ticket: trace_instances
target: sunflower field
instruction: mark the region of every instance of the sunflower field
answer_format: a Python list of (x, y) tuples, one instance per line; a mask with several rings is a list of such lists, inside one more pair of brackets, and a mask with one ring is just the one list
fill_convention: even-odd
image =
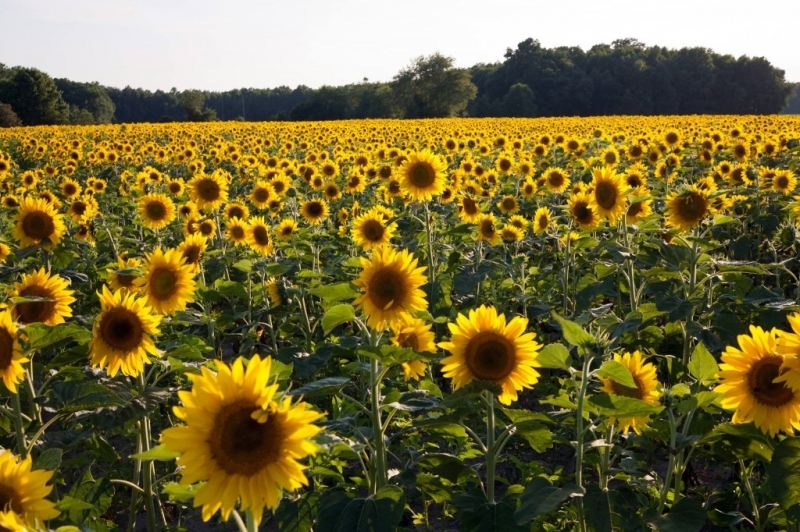
[(800, 118), (771, 116), (598, 117), (594, 118), (168, 124), (11, 128), (0, 131), (0, 531), (93, 530), (479, 531), (800, 530), (800, 342), (800, 195), (795, 196), (800, 162)]

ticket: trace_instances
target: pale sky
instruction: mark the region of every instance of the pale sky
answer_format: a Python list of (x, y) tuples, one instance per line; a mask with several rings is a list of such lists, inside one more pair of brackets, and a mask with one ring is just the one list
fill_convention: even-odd
[(795, 26), (800, 18), (800, 0), (757, 2), (737, 0), (605, 1), (476, 0), (440, 1), (401, 0), (394, 2), (375, 0), (229, 0), (225, 3), (205, 0), (0, 0), (0, 61), (6, 65), (35, 67), (57, 77), (118, 87), (130, 86), (151, 89), (195, 89), (221, 91), (246, 87), (260, 88), (337, 85), (359, 82), (365, 77), (372, 81), (388, 81), (414, 57), (438, 52), (455, 58), (457, 67), (502, 61), (505, 50), (532, 36), (546, 47), (579, 46), (587, 51), (592, 45), (630, 36), (647, 44), (673, 48), (703, 46), (722, 54), (764, 56), (776, 67), (785, 70), (787, 81), (800, 81), (800, 37)]

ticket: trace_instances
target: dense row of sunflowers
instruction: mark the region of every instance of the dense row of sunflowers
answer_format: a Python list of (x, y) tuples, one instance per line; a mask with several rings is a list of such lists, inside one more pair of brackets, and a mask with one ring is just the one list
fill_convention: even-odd
[(631, 529), (695, 530), (748, 524), (758, 530), (791, 527), (798, 514), (800, 401), (800, 276), (797, 181), (800, 120), (786, 117), (643, 117), (591, 119), (376, 121), (312, 124), (196, 124), (10, 129), (0, 132), (0, 388), (0, 530), (37, 530), (68, 524), (106, 531), (146, 519), (148, 530), (231, 517), (242, 530), (255, 530), (267, 514), (284, 530), (346, 530), (454, 526), (464, 530)]

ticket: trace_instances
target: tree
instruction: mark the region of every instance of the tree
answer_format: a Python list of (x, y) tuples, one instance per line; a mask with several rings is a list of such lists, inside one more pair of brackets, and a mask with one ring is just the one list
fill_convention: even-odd
[(406, 117), (446, 117), (461, 114), (477, 93), (477, 87), (471, 80), (469, 71), (453, 68), (454, 59), (436, 53), (429, 56), (421, 56), (413, 60), (409, 66), (401, 70), (393, 79), (393, 87), (396, 100)]
[(53, 79), (45, 73), (33, 68), (19, 68), (12, 69), (15, 73), (9, 78), (0, 84), (0, 99), (10, 105), (14, 111), (25, 125), (36, 125), (59, 124), (67, 123), (69, 119), (69, 106), (64, 100)]
[(0, 127), (10, 127), (21, 126), (22, 122), (13, 110), (10, 105), (0, 102)]
[[(54, 80), (64, 99), (70, 107), (70, 123), (86, 123), (87, 115), (79, 111), (84, 110), (88, 112), (91, 119), (89, 123), (106, 124), (111, 122), (114, 116), (115, 105), (105, 88), (97, 83), (83, 83), (75, 82), (61, 78)], [(79, 121), (74, 120), (79, 115)]]
[(505, 116), (514, 117), (531, 117), (536, 116), (537, 107), (536, 107), (534, 94), (528, 85), (522, 83), (518, 83), (511, 86), (508, 92), (503, 99), (503, 110)]
[(211, 121), (216, 120), (216, 110), (204, 108), (205, 96), (201, 91), (195, 90), (186, 90), (178, 98), (179, 102), (185, 113), (188, 121), (199, 122)]

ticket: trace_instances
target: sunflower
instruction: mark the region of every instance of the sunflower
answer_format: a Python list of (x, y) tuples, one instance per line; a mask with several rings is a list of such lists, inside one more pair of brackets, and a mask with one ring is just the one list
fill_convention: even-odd
[(553, 218), (553, 214), (548, 207), (540, 207), (535, 212), (533, 220), (533, 229), (534, 233), (539, 234), (546, 232), (551, 226)]
[(560, 193), (565, 191), (570, 185), (570, 179), (567, 173), (563, 168), (555, 167), (547, 169), (543, 176), (546, 185), (553, 193)]
[(273, 195), (272, 189), (268, 182), (263, 180), (256, 182), (250, 194), (250, 201), (257, 209), (263, 209), (267, 207), (269, 201)]
[(482, 214), (477, 221), (477, 234), (478, 240), (486, 242), (493, 246), (497, 245), (501, 239), (499, 232), (496, 225), (496, 219), (494, 214)]
[(626, 223), (630, 224), (634, 224), (643, 218), (649, 216), (652, 212), (651, 203), (652, 205), (652, 198), (650, 198), (650, 191), (643, 187), (635, 190), (630, 194), (633, 196), (647, 198), (630, 204), (627, 209), (626, 214)]
[(528, 323), (527, 318), (515, 317), (507, 323), (504, 315), (498, 314), (496, 308), (482, 305), (477, 309), (469, 311), (469, 316), (459, 313), (455, 323), (448, 324), (451, 334), (450, 341), (438, 343), (439, 347), (453, 353), (441, 360), (443, 375), (452, 379), (454, 389), (458, 389), (476, 380), (493, 381), (501, 386), (502, 392), (498, 399), (503, 405), (509, 405), (518, 398), (517, 392), (525, 388), (529, 388), (538, 381), (539, 374), (534, 368), (539, 366), (536, 359), (539, 350), (542, 346), (536, 342), (534, 333), (525, 333)]
[(4, 532), (28, 532), (31, 530), (12, 509), (4, 511), (0, 511), (0, 529)]
[(6, 244), (2, 242), (0, 242), (0, 264), (2, 264), (7, 258), (11, 253), (11, 248)]
[[(426, 324), (422, 319), (416, 318), (408, 314), (403, 314), (391, 327), (393, 334), (391, 341), (393, 345), (410, 349), (416, 352), (423, 352), (436, 353), (435, 337), (430, 324)], [(427, 366), (426, 360), (420, 359), (402, 363), (405, 381), (418, 380), (424, 376)]]
[(467, 223), (476, 223), (482, 214), (479, 204), (472, 198), (468, 196), (461, 196), (458, 201), (458, 215), (461, 221)]
[(280, 306), (284, 302), (281, 293), (281, 287), (278, 280), (272, 277), (267, 280), (266, 285), (267, 292), (269, 299), (271, 308), (275, 308)]
[(61, 183), (60, 187), (62, 192), (66, 198), (70, 199), (75, 197), (80, 194), (82, 189), (80, 185), (75, 181), (71, 179), (67, 178)]
[(754, 422), (756, 427), (773, 437), (782, 431), (792, 436), (795, 429), (800, 429), (800, 390), (794, 390), (779, 378), (789, 369), (783, 368), (785, 356), (778, 350), (777, 330), (764, 331), (761, 327), (750, 325), (750, 335), (741, 335), (737, 337), (739, 348), (728, 346), (722, 355), (718, 375), (722, 383), (716, 387), (715, 391), (722, 394), (721, 404), (724, 409), (735, 409), (732, 420), (733, 424)]
[(587, 230), (594, 230), (600, 225), (601, 217), (593, 210), (589, 196), (583, 192), (571, 195), (568, 202), (569, 206), (569, 210), (574, 222), (582, 229)]
[(309, 225), (318, 225), (329, 215), (329, 209), (327, 204), (324, 200), (316, 199), (311, 199), (302, 203), (300, 209), (301, 214)]
[(537, 190), (537, 186), (535, 181), (530, 177), (526, 177), (525, 181), (520, 184), (520, 192), (525, 199), (530, 199), (536, 194)]
[(185, 185), (184, 181), (180, 178), (173, 178), (168, 180), (166, 186), (167, 190), (171, 195), (175, 197), (179, 197), (183, 196), (185, 189)]
[(125, 290), (118, 290), (112, 293), (107, 286), (103, 286), (102, 293), (98, 292), (101, 305), (101, 313), (95, 321), (93, 329), (93, 337), (89, 345), (90, 362), (95, 367), (106, 369), (108, 376), (113, 377), (121, 370), (124, 375), (135, 377), (142, 373), (145, 364), (150, 362), (148, 354), (156, 356), (160, 354), (150, 336), (158, 333), (158, 326), (162, 318), (146, 305), (145, 299)]
[(200, 174), (196, 176), (187, 183), (190, 191), (190, 198), (197, 204), (198, 208), (203, 209), (215, 210), (228, 200), (228, 182), (225, 178), (223, 173), (216, 171), (212, 175)]
[(292, 185), (292, 181), (291, 178), (285, 175), (280, 175), (272, 179), (269, 183), (272, 190), (277, 197), (281, 197), (285, 195)]
[(183, 257), (186, 264), (191, 266), (195, 272), (199, 271), (200, 260), (207, 247), (207, 241), (206, 237), (199, 233), (189, 236), (179, 245), (177, 249)]
[(237, 246), (242, 246), (246, 244), (247, 236), (247, 222), (244, 221), (238, 218), (233, 218), (226, 223), (226, 235), (229, 241), (233, 243)]
[(216, 224), (212, 219), (207, 219), (202, 221), (197, 224), (197, 232), (201, 235), (206, 238), (213, 238), (217, 229)]
[(667, 224), (678, 229), (682, 232), (688, 231), (697, 226), (710, 211), (710, 204), (707, 193), (694, 185), (680, 192), (671, 192), (666, 201), (665, 217)]
[(227, 223), (234, 218), (238, 218), (242, 220), (248, 219), (250, 215), (250, 211), (248, 207), (241, 203), (237, 202), (233, 202), (225, 206), (224, 212), (224, 217)]
[(251, 249), (263, 256), (271, 255), (274, 250), (272, 240), (269, 234), (269, 228), (263, 217), (252, 217), (248, 224), (246, 234), (247, 243)]
[(353, 221), (352, 234), (353, 241), (365, 251), (385, 245), (389, 245), (396, 229), (396, 224), (386, 224), (382, 215), (373, 210), (360, 216)]
[(428, 201), (434, 196), (440, 194), (444, 188), (446, 179), (444, 172), (447, 168), (447, 163), (428, 149), (408, 154), (408, 159), (403, 162), (400, 171), (402, 177), (401, 186), (408, 196), (417, 201)]
[(39, 198), (25, 197), (21, 202), (15, 219), (17, 223), (14, 230), (14, 236), (23, 248), (42, 243), (55, 245), (59, 243), (66, 230), (62, 216), (46, 200)]
[(193, 300), (196, 284), (192, 267), (186, 264), (180, 252), (176, 249), (169, 249), (165, 252), (158, 247), (151, 253), (146, 255), (145, 275), (134, 282), (141, 287), (147, 299), (147, 305), (162, 315), (170, 315), (179, 310), (183, 310), (189, 302)]
[(772, 181), (772, 190), (779, 192), (785, 195), (791, 194), (797, 186), (797, 178), (792, 171), (787, 169), (788, 170), (782, 170), (776, 171)]
[(4, 449), (0, 449), (0, 510), (5, 512), (9, 510), (15, 513), (29, 526), (37, 530), (43, 529), (43, 522), (57, 517), (60, 513), (55, 507), (54, 503), (45, 499), (54, 487), (46, 485), (55, 472), (46, 470), (32, 470), (32, 461), (30, 456), (23, 459)]
[(18, 340), (18, 329), (9, 310), (0, 311), (0, 373), (7, 389), (13, 393), (17, 393), (16, 384), (20, 382), (25, 372), (24, 364), (30, 360), (23, 356), (21, 351), (21, 347)]
[(290, 218), (286, 218), (279, 223), (276, 228), (275, 233), (277, 239), (285, 241), (290, 240), (297, 231), (298, 226), (296, 221)]
[(341, 192), (338, 186), (335, 182), (329, 182), (324, 185), (324, 189), (323, 191), (325, 198), (329, 201), (334, 201), (341, 198), (342, 196)]
[(291, 398), (276, 400), (277, 384), (269, 384), (272, 360), (269, 356), (263, 360), (257, 354), (245, 365), (241, 356), (230, 367), (219, 361), (216, 374), (203, 365), (200, 375), (191, 375), (192, 390), (178, 393), (183, 405), (174, 408), (175, 415), (186, 424), (163, 431), (161, 442), (167, 449), (181, 454), (177, 461), (182, 477), (180, 482), (185, 485), (204, 482), (197, 490), (194, 499), (194, 507), (202, 507), (202, 519), (207, 522), (218, 510), (226, 520), (238, 502), (241, 510), (249, 510), (259, 524), (265, 508), (274, 510), (278, 506), (282, 491), (293, 491), (308, 483), (299, 460), (316, 453), (318, 447), (310, 441), (321, 429), (312, 423), (322, 416), (301, 402), (291, 405)]
[(176, 215), (174, 204), (170, 198), (163, 194), (149, 194), (140, 198), (138, 205), (138, 209), (139, 215), (146, 227), (153, 230), (160, 230), (167, 226), (174, 220)]
[[(135, 280), (140, 276), (132, 272), (128, 274), (128, 271), (137, 270), (141, 267), (141, 260), (136, 258), (130, 258), (124, 259), (120, 257), (118, 263), (119, 268), (116, 270), (108, 270), (111, 274), (108, 279), (108, 283), (112, 290), (116, 291), (124, 288), (131, 292), (140, 292), (140, 287), (135, 284)], [(121, 271), (126, 273), (120, 273)]]
[(511, 195), (505, 195), (497, 205), (497, 206), (503, 214), (512, 214), (516, 213), (519, 209), (519, 203), (515, 197)]
[(90, 220), (95, 217), (99, 209), (97, 202), (92, 196), (84, 196), (80, 199), (77, 199), (72, 202), (67, 210), (67, 214), (75, 223), (86, 223)]
[(426, 281), (425, 267), (417, 267), (418, 261), (408, 250), (395, 250), (389, 247), (374, 249), (371, 259), (361, 258), (362, 272), (354, 284), (364, 292), (352, 302), (364, 311), (369, 326), (375, 329), (382, 329), (387, 322), (391, 325), (399, 320), (402, 314), (414, 312), (428, 308), (424, 293), (420, 288)]
[(72, 317), (72, 311), (69, 305), (76, 300), (72, 297), (74, 291), (66, 289), (70, 282), (56, 274), (50, 275), (42, 268), (32, 274), (24, 274), (21, 281), (15, 284), (12, 297), (37, 298), (37, 300), (15, 303), (12, 308), (15, 319), (24, 326), (30, 323), (42, 323), (48, 325), (56, 325), (64, 322), (65, 318)]
[(501, 228), (499, 232), (499, 236), (504, 243), (512, 243), (521, 241), (524, 236), (524, 231), (516, 226), (509, 224), (507, 224)]
[[(609, 394), (637, 399), (654, 406), (659, 404), (660, 393), (658, 389), (658, 381), (656, 377), (656, 367), (650, 363), (644, 363), (641, 353), (637, 350), (632, 353), (615, 354), (613, 360), (625, 366), (629, 371), (635, 384), (635, 388), (628, 387), (618, 383), (611, 378), (600, 377), (603, 384), (600, 390)], [(637, 434), (641, 434), (641, 430), (648, 421), (648, 417), (630, 417), (615, 419), (611, 419), (611, 423), (618, 422), (622, 433), (627, 433), (631, 428)]]
[(626, 195), (629, 190), (625, 184), (621, 175), (617, 173), (609, 165), (592, 170), (593, 178), (591, 183), (592, 191), (590, 194), (592, 210), (599, 216), (604, 216), (608, 218), (611, 223), (616, 223), (617, 218), (625, 213), (627, 206), (627, 199)]

